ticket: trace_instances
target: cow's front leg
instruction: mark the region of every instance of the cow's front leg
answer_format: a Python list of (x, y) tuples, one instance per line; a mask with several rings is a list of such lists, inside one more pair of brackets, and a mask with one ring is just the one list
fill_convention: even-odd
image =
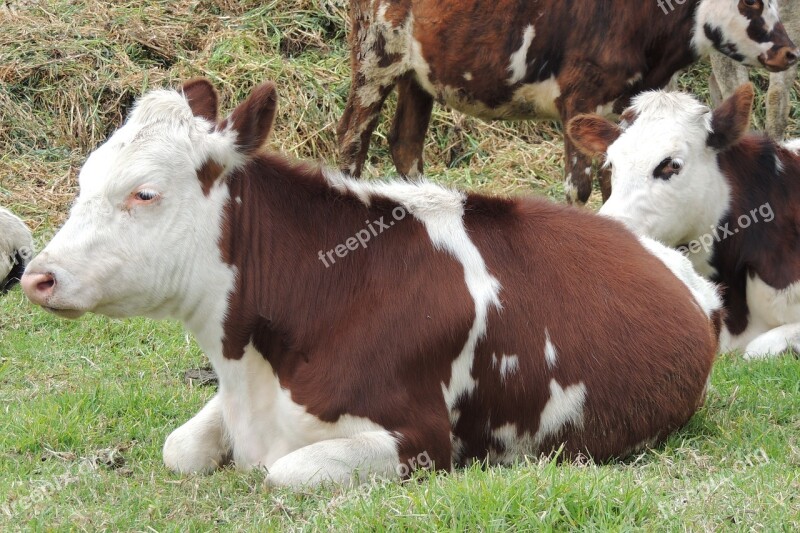
[(788, 350), (792, 350), (796, 353), (800, 353), (800, 323), (792, 323), (774, 328), (760, 335), (747, 344), (744, 353), (745, 359), (762, 359), (777, 356)]
[(391, 432), (379, 430), (361, 433), (349, 438), (339, 438), (320, 441), (296, 450), (282, 457), (269, 466), (267, 480), (273, 486), (296, 488), (331, 483), (343, 486), (350, 486), (367, 481), (372, 477), (387, 478), (397, 478), (401, 476), (400, 461), (397, 438)]
[(166, 466), (172, 470), (181, 473), (207, 473), (215, 470), (229, 462), (231, 455), (231, 446), (227, 438), (222, 416), (221, 401), (218, 393), (205, 405), (197, 415), (171, 433), (166, 440), (163, 449), (163, 459)]

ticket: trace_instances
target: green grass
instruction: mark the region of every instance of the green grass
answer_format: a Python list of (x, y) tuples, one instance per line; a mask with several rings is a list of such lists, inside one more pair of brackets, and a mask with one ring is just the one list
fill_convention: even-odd
[[(515, 467), (483, 469), (479, 466), (447, 474), (422, 476), (407, 483), (372, 483), (349, 491), (322, 489), (295, 493), (267, 488), (262, 472), (243, 473), (227, 469), (208, 476), (179, 476), (165, 470), (160, 450), (168, 433), (194, 415), (215, 391), (185, 384), (183, 370), (206, 365), (205, 357), (178, 324), (143, 320), (113, 321), (91, 315), (74, 322), (60, 320), (30, 306), (17, 289), (0, 300), (0, 531), (73, 529), (159, 531), (305, 529), (328, 530), (646, 530), (800, 530), (800, 361), (791, 357), (747, 364), (735, 355), (723, 356), (716, 364), (707, 403), (687, 426), (660, 446), (620, 464), (561, 464), (537, 457)], [(0, 12), (0, 203), (24, 216), (42, 245), (64, 219), (77, 188), (76, 173), (87, 153), (117, 127), (136, 95), (153, 86), (174, 85), (189, 77), (204, 75), (214, 82), (228, 111), (258, 81), (276, 79), (281, 100), (271, 147), (293, 156), (336, 163), (335, 128), (350, 86), (345, 34), (346, 0), (160, 0), (87, 3), (57, 0), (42, 3), (12, 2), (15, 12)], [(563, 200), (561, 126), (545, 123), (485, 123), (436, 106), (425, 148), (426, 171), (433, 180), (460, 187), (503, 194), (533, 193)], [(392, 173), (385, 136), (395, 100), (390, 97), (373, 140), (367, 171), (370, 176)], [(707, 99), (708, 64), (698, 64), (680, 77), (680, 86)], [(752, 71), (758, 95), (754, 125), (762, 125), (766, 74)], [(789, 135), (800, 133), (800, 106), (794, 105)]]
[(70, 323), (34, 309), (16, 289), (0, 302), (0, 510), (0, 530), (28, 529), (199, 530), (215, 527), (234, 530), (303, 529), (525, 530), (530, 531), (595, 530), (797, 530), (800, 526), (800, 362), (792, 356), (748, 364), (735, 355), (721, 357), (715, 368), (707, 403), (687, 425), (661, 445), (620, 464), (558, 464), (548, 459), (532, 459), (515, 467), (486, 469), (476, 466), (448, 474), (426, 475), (405, 484), (378, 482), (347, 491), (327, 488), (296, 493), (266, 487), (263, 472), (242, 473), (228, 468), (209, 476), (178, 476), (166, 470), (161, 461), (161, 447), (169, 432), (195, 414), (214, 391), (210, 387), (192, 388), (183, 380), (183, 370), (205, 364), (204, 357), (178, 324), (141, 319), (114, 321), (92, 315)]

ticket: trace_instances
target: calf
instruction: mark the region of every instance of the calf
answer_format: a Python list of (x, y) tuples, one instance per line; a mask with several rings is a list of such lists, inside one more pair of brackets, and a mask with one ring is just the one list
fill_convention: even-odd
[(16, 284), (22, 275), (26, 265), (33, 255), (33, 246), (31, 232), (21, 220), (8, 210), (0, 207), (0, 294), (4, 294)]
[[(351, 0), (351, 63), (352, 81), (347, 105), (338, 127), (341, 169), (359, 177), (383, 102), (396, 85), (399, 101), (389, 136), (390, 151), (398, 172), (409, 177), (422, 174), (423, 144), (434, 100), (481, 119), (553, 119), (565, 122), (577, 114), (590, 112), (619, 113), (635, 93), (667, 85), (672, 74), (714, 49), (747, 65), (763, 65), (771, 70), (784, 70), (796, 62), (798, 52), (779, 21), (777, 0), (610, 0), (583, 0), (575, 3), (558, 0), (420, 0), (415, 2), (387, 0)], [(566, 193), (569, 202), (586, 203), (592, 190), (591, 162), (565, 139)], [(605, 200), (610, 192), (606, 179), (601, 185)]]
[[(125, 125), (89, 157), (80, 174), (80, 194), (66, 224), (27, 269), (22, 284), (30, 300), (61, 316), (76, 317), (88, 311), (114, 316), (176, 317), (193, 332), (219, 377), (219, 392), (197, 415), (170, 435), (164, 446), (164, 461), (173, 470), (208, 472), (232, 460), (240, 467), (266, 466), (273, 484), (297, 486), (330, 480), (344, 484), (370, 475), (403, 476), (418, 465), (446, 469), (472, 461), (510, 462), (526, 454), (549, 453), (564, 444), (564, 457), (587, 456), (600, 460), (622, 456), (658, 440), (685, 423), (700, 404), (718, 342), (714, 319), (721, 303), (712, 285), (696, 275), (680, 254), (647, 240), (643, 243), (619, 223), (544, 201), (467, 195), (424, 182), (367, 183), (261, 151), (274, 119), (276, 100), (273, 84), (261, 85), (223, 121), (217, 122), (217, 97), (209, 82), (197, 79), (178, 91), (154, 90), (139, 101)], [(590, 272), (593, 284), (581, 283)]]
[(621, 128), (598, 116), (577, 117), (569, 125), (569, 133), (576, 145), (591, 155), (606, 153), (606, 163), (612, 167), (613, 194), (599, 212), (621, 220), (635, 230), (687, 253), (697, 270), (724, 287), (725, 325), (721, 343), (721, 350), (743, 350), (746, 357), (762, 357), (800, 346), (800, 252), (797, 246), (800, 217), (800, 155), (763, 135), (746, 134), (754, 95), (752, 85), (743, 86), (713, 112), (687, 94), (658, 92), (646, 93), (636, 98), (631, 108), (624, 113)]

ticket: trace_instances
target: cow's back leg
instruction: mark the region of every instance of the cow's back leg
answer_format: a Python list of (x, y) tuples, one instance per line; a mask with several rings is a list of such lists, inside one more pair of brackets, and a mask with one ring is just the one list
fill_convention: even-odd
[(367, 156), (371, 136), (377, 124), (383, 103), (398, 81), (409, 69), (406, 56), (403, 52), (407, 37), (400, 27), (408, 14), (403, 10), (390, 10), (392, 17), (388, 16), (386, 10), (377, 8), (376, 3), (361, 0), (351, 0), (351, 26), (349, 38), (351, 57), (351, 85), (345, 109), (337, 128), (339, 151), (339, 168), (352, 176), (360, 176)]
[(398, 102), (397, 109), (389, 135), (389, 143), (393, 161), (398, 172), (404, 177), (417, 177), (423, 173), (423, 155), (424, 141), (430, 120), (433, 104), (433, 98), (408, 74), (398, 82)]

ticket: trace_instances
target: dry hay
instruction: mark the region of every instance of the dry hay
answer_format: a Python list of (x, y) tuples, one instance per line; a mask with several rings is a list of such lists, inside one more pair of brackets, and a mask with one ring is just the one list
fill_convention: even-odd
[[(153, 86), (177, 86), (181, 80), (195, 76), (208, 76), (220, 91), (225, 110), (241, 100), (254, 85), (268, 78), (277, 82), (281, 100), (272, 147), (295, 157), (315, 159), (336, 164), (335, 126), (341, 114), (349, 85), (349, 57), (345, 39), (348, 0), (194, 0), (134, 2), (23, 1), (5, 0), (0, 11), (0, 163), (0, 201), (26, 218), (34, 229), (50, 230), (62, 222), (77, 188), (77, 172), (87, 153), (101, 142), (120, 124), (136, 96)], [(465, 187), (504, 193), (533, 190), (562, 200), (562, 143), (560, 126), (549, 123), (486, 123), (436, 106), (425, 150), (426, 170), (435, 179)], [(371, 176), (393, 172), (386, 143), (387, 125), (395, 104), (390, 97), (373, 140), (367, 171)]]

